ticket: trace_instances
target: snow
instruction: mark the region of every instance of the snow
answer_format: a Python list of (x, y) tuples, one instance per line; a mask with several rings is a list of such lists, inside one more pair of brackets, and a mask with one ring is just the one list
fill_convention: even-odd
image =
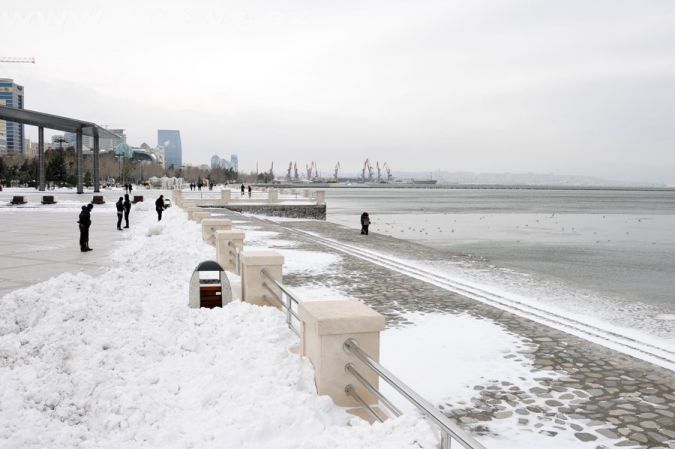
[(215, 257), (213, 248), (202, 242), (199, 225), (187, 221), (181, 212), (170, 208), (159, 225), (153, 211), (136, 217), (140, 221), (112, 255), (111, 268), (99, 276), (66, 273), (42, 283), (11, 292), (0, 299), (0, 447), (101, 448), (231, 448), (385, 448), (432, 447), (438, 442), (426, 421), (411, 415), (372, 426), (333, 405), (329, 398), (316, 395), (311, 364), (290, 350), (298, 343), (277, 310), (235, 302), (215, 310), (188, 308), (188, 280), (198, 262)]
[[(466, 314), (454, 315), (407, 313), (403, 317), (414, 325), (387, 329), (382, 333), (381, 362), (414, 390), (435, 405), (451, 404), (456, 407), (472, 407), (471, 398), (478, 396), (471, 386), (478, 384), (503, 386), (506, 381), (526, 391), (530, 388), (542, 385), (536, 380), (543, 377), (554, 379), (560, 377), (556, 372), (535, 370), (531, 360), (522, 354), (537, 347), (526, 339), (506, 331), (503, 327), (490, 320), (476, 318)], [(528, 416), (529, 425), (523, 425), (518, 422), (522, 415), (514, 413), (506, 418), (492, 420), (483, 424), (489, 428), (490, 434), (479, 439), (488, 447), (502, 448), (516, 448), (531, 447), (560, 449), (586, 447), (594, 448), (603, 443), (610, 446), (617, 442), (598, 435), (598, 440), (584, 444), (574, 436), (575, 431), (568, 426), (565, 430), (554, 426), (551, 420), (533, 415)], [(380, 382), (380, 391), (408, 414), (412, 406), (398, 395), (388, 384)], [(547, 409), (543, 398), (533, 398), (532, 404)], [(588, 420), (569, 420), (586, 427)], [(547, 431), (556, 432), (555, 439), (541, 432)], [(557, 397), (558, 402), (566, 404), (571, 401)], [(516, 408), (512, 407), (506, 411), (513, 412)], [(540, 428), (532, 429), (536, 423)]]

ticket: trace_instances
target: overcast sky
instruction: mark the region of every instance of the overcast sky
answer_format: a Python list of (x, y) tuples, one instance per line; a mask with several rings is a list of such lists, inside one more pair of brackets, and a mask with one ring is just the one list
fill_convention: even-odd
[(300, 168), (313, 159), (325, 174), (339, 161), (346, 172), (357, 172), (365, 159), (387, 161), (393, 170), (436, 170), (490, 172), (548, 172), (597, 176), (611, 179), (665, 182), (675, 186), (675, 2), (671, 0), (570, 0), (554, 2), (517, 0), (375, 1), (172, 1), (23, 0), (3, 3), (0, 13), (0, 56), (35, 56), (38, 64), (0, 64), (0, 77), (10, 77), (26, 87), (26, 108), (90, 120), (108, 126), (126, 128), (130, 144), (156, 144), (157, 128), (180, 129), (184, 162), (207, 163), (212, 155), (238, 153), (242, 168), (268, 167), (273, 160), (279, 174), (294, 160)]

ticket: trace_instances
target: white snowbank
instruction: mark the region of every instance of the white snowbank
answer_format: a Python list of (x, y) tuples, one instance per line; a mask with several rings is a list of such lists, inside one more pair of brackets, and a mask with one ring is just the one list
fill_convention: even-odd
[(173, 208), (166, 211), (162, 233), (148, 232), (157, 227), (155, 213), (149, 211), (113, 255), (111, 269), (96, 278), (85, 274), (65, 274), (25, 289), (13, 291), (0, 299), (0, 447), (99, 448), (374, 448), (434, 447), (436, 440), (425, 421), (410, 416), (371, 426), (334, 406), (329, 398), (316, 396), (311, 365), (289, 349), (298, 343), (279, 311), (236, 302), (215, 310), (188, 308), (188, 281), (194, 267), (202, 260), (214, 258), (214, 250), (202, 241), (199, 226), (186, 220), (183, 214)]

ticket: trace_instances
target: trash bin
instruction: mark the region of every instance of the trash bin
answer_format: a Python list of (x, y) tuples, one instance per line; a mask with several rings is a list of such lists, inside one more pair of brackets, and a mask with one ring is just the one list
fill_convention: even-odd
[(211, 260), (207, 260), (199, 264), (195, 269), (190, 280), (189, 307), (194, 308), (204, 307), (209, 308), (220, 307), (232, 301), (232, 290), (229, 281), (223, 268), (216, 262)]

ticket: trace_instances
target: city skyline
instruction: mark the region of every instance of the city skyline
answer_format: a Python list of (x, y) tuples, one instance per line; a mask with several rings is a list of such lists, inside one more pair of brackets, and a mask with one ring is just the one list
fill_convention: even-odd
[[(567, 2), (563, 5), (536, 5), (502, 1), (438, 3), (374, 2), (321, 6), (301, 0), (275, 7), (254, 2), (203, 2), (196, 8), (173, 2), (122, 2), (103, 15), (94, 5), (78, 0), (60, 4), (32, 0), (8, 5), (0, 16), (0, 37), (11, 43), (4, 56), (35, 56), (36, 65), (0, 64), (0, 76), (11, 78), (28, 89), (26, 108), (86, 119), (115, 128), (126, 128), (132, 143), (151, 142), (157, 129), (180, 129), (185, 163), (206, 164), (212, 154), (238, 153), (244, 172), (260, 165), (315, 162), (328, 171), (339, 161), (354, 171), (368, 158), (413, 171), (529, 172), (592, 176), (608, 179), (660, 182), (675, 185), (674, 76), (675, 6), (665, 1), (650, 2), (649, 6), (623, 2)], [(139, 33), (122, 34), (119, 29), (135, 28)], [(78, 53), (64, 50), (77, 41)]]

